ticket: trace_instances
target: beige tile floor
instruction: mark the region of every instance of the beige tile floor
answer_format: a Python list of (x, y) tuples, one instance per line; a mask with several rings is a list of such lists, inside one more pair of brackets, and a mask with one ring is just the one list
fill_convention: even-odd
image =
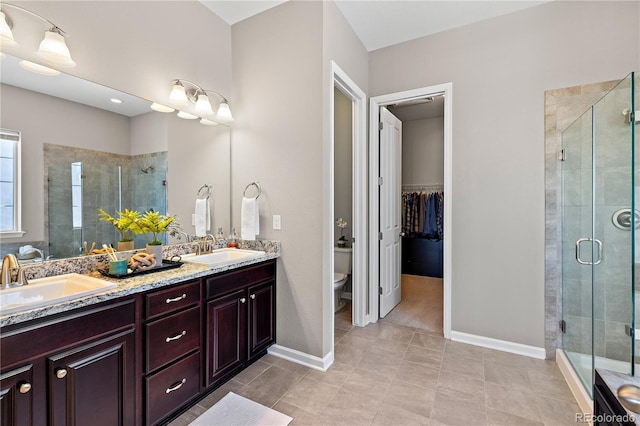
[(441, 334), (396, 324), (386, 319), (362, 328), (351, 326), (351, 309), (346, 309), (335, 316), (335, 362), (326, 373), (320, 372), (269, 355), (265, 356), (210, 395), (173, 422), (172, 426), (186, 425), (231, 391), (293, 417), (294, 425), (575, 425), (575, 415), (580, 411), (555, 362), (535, 359), (445, 340)]

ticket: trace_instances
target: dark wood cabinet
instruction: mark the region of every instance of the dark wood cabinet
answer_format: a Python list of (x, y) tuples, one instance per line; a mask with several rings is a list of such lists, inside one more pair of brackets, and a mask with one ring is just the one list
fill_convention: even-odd
[(10, 426), (26, 426), (32, 424), (33, 399), (32, 385), (33, 383), (33, 366), (29, 363), (28, 365), (8, 371), (0, 375), (0, 424)]
[(270, 261), (251, 266), (229, 273), (210, 277), (204, 280), (207, 298), (206, 313), (206, 355), (206, 379), (204, 384), (208, 387), (214, 385), (239, 369), (249, 364), (254, 358), (263, 354), (269, 346), (275, 342), (275, 261)]
[(134, 398), (134, 364), (133, 360), (134, 330), (128, 330), (116, 335), (80, 346), (48, 357), (48, 373), (50, 412), (50, 425), (66, 425), (71, 424), (101, 426), (124, 425), (131, 424)]
[(145, 295), (146, 305), (144, 332), (145, 373), (144, 382), (145, 425), (154, 425), (199, 395), (201, 388), (201, 353), (200, 349), (202, 338), (201, 325), (200, 280), (195, 280), (166, 289), (150, 292)]
[(2, 330), (0, 361), (2, 368), (0, 375), (2, 398), (2, 425), (61, 425), (72, 424), (111, 425), (135, 425), (135, 299), (115, 301), (45, 318), (41, 320), (7, 327)]

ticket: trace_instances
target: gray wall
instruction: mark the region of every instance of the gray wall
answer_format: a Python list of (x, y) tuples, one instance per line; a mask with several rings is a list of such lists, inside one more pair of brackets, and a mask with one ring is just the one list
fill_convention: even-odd
[[(334, 200), (334, 218), (342, 218), (349, 224), (344, 230), (344, 235), (348, 237), (352, 235), (352, 170), (352, 101), (345, 96), (340, 90), (334, 89), (335, 99), (334, 143), (335, 147), (334, 180), (335, 191)], [(340, 237), (340, 229), (336, 225), (335, 230), (335, 235), (336, 239)]]
[(403, 121), (402, 126), (402, 183), (419, 185), (424, 184), (443, 184), (444, 180), (444, 121), (443, 117)]
[(370, 95), (374, 96), (446, 82), (453, 82), (453, 213), (452, 330), (540, 347), (544, 347), (544, 102), (544, 90), (622, 78), (640, 64), (638, 48), (626, 49), (621, 40), (639, 41), (640, 13), (638, 2), (552, 2), (540, 6), (379, 50), (370, 53)]
[[(334, 4), (319, 2), (288, 2), (232, 26), (234, 93), (238, 102), (232, 140), (233, 195), (232, 200), (234, 222), (239, 223), (240, 198), (245, 185), (254, 180), (260, 180), (264, 195), (260, 198), (261, 238), (281, 240), (282, 254), (278, 270), (278, 309), (277, 328), (278, 344), (318, 357), (324, 357), (330, 350), (332, 337), (330, 303), (333, 296), (330, 265), (334, 242), (331, 237), (335, 224), (331, 221), (329, 171), (331, 136), (329, 132), (329, 90), (333, 90), (330, 75), (330, 60), (334, 59), (365, 91), (367, 80), (367, 53)], [(282, 216), (282, 230), (271, 230), (271, 217), (274, 213)]]

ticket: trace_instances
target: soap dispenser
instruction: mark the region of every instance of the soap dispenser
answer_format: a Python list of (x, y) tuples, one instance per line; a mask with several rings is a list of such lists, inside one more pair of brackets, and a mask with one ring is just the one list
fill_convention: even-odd
[(228, 238), (227, 243), (227, 247), (232, 248), (236, 248), (238, 247), (236, 231), (235, 232), (235, 228), (232, 228), (232, 231)]

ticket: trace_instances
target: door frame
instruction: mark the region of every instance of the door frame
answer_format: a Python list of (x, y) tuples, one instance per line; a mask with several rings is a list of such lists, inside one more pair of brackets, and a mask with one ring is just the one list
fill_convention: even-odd
[(444, 218), (443, 231), (444, 235), (443, 246), (443, 333), (445, 338), (449, 339), (451, 332), (452, 280), (452, 199), (453, 195), (452, 180), (452, 165), (453, 161), (452, 138), (452, 94), (453, 86), (452, 82), (372, 97), (370, 101), (369, 120), (369, 236), (371, 243), (369, 247), (369, 322), (377, 322), (379, 315), (379, 252), (377, 243), (379, 228), (379, 194), (378, 187), (379, 165), (379, 134), (378, 125), (380, 117), (379, 111), (381, 106), (393, 104), (399, 101), (423, 98), (435, 94), (445, 94), (444, 109)]
[(324, 286), (331, 291), (330, 315), (331, 351), (333, 353), (334, 337), (334, 308), (333, 285), (335, 231), (334, 192), (334, 166), (335, 143), (334, 138), (334, 111), (335, 107), (334, 88), (338, 88), (344, 95), (352, 101), (352, 179), (353, 192), (352, 197), (352, 236), (356, 239), (352, 246), (352, 283), (353, 289), (352, 308), (353, 312), (352, 321), (354, 325), (363, 326), (369, 322), (367, 301), (366, 297), (355, 298), (355, 294), (366, 294), (367, 289), (368, 261), (368, 209), (367, 140), (367, 96), (349, 76), (333, 61), (331, 61), (330, 112), (330, 151), (330, 217), (329, 229), (331, 229), (331, 243), (329, 248), (330, 282)]

